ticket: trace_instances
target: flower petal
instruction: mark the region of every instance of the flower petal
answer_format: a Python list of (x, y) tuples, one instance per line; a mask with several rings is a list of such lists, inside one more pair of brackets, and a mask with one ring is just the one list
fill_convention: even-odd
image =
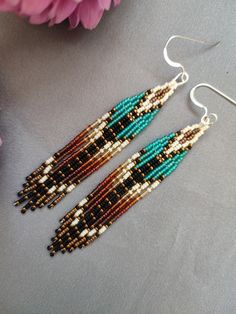
[(69, 18), (70, 28), (73, 29), (77, 27), (79, 25), (80, 21), (79, 13), (78, 10), (78, 6), (70, 16)]
[(85, 0), (87, 1), (83, 1), (79, 6), (78, 10), (81, 22), (85, 28), (90, 29), (92, 29), (96, 27), (100, 20), (103, 14), (104, 10), (100, 8), (99, 3), (96, 1), (98, 0)]
[(19, 8), (19, 4), (20, 0), (7, 0), (9, 1), (4, 0), (0, 0), (0, 10), (4, 12), (5, 11), (14, 12), (18, 12)]
[(45, 11), (37, 15), (34, 15), (30, 16), (29, 21), (32, 24), (40, 24), (45, 23), (49, 21), (49, 16), (48, 11), (50, 10), (46, 9)]
[(111, 5), (111, 0), (98, 0), (99, 5), (101, 9), (109, 10)]
[(53, 1), (51, 0), (22, 0), (21, 3), (21, 14), (28, 15), (37, 15), (43, 12)]
[(0, 0), (0, 11), (5, 11), (14, 12), (21, 16), (25, 16), (29, 18), (30, 23), (37, 24), (48, 22), (50, 26), (56, 24), (60, 23), (68, 18), (70, 23), (70, 28), (75, 28), (81, 22), (85, 28), (92, 29), (96, 27), (100, 20), (103, 14), (104, 10), (110, 10), (112, 3), (116, 5), (120, 4), (121, 0)]
[(60, 23), (71, 15), (76, 8), (78, 4), (73, 0), (69, 0), (65, 1), (66, 0), (61, 0), (58, 5), (57, 8), (56, 14), (54, 18), (56, 24)]

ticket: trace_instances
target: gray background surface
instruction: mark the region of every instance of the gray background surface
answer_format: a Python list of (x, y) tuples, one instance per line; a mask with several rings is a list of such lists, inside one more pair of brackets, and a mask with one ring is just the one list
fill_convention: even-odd
[[(4, 14), (0, 16), (0, 68), (1, 136), (5, 144), (0, 148), (1, 180), (0, 239), (0, 281), (0, 313), (95, 313), (99, 314), (134, 313), (195, 313), (236, 313), (236, 246), (235, 177), (236, 171), (235, 154), (236, 108), (207, 89), (200, 89), (197, 96), (219, 115), (219, 122), (201, 139), (175, 173), (154, 192), (134, 207), (106, 232), (104, 236), (83, 251), (76, 250), (72, 255), (59, 255), (52, 259), (48, 255), (46, 248), (61, 216), (88, 193), (115, 167), (136, 151), (155, 138), (199, 120), (202, 111), (193, 109), (188, 94), (191, 87), (200, 82), (208, 82), (236, 98), (235, 84), (236, 80), (235, 42), (236, 36), (236, 2), (232, 0), (225, 1), (205, 0), (159, 1), (155, 0), (135, 1), (123, 0), (121, 6), (105, 15), (100, 25), (92, 32), (79, 29), (69, 32), (64, 25), (49, 29), (45, 26), (33, 27), (16, 17)], [(174, 34), (181, 34), (211, 41), (221, 40), (221, 44), (212, 49), (188, 42), (174, 41), (169, 51), (172, 57), (183, 62), (190, 75), (190, 83), (178, 90), (148, 129), (124, 151), (81, 185), (52, 211), (45, 209), (23, 216), (11, 204), (26, 175), (89, 123), (108, 110), (117, 102), (125, 97), (171, 79), (177, 72), (165, 63), (162, 56), (162, 50), (167, 38)]]

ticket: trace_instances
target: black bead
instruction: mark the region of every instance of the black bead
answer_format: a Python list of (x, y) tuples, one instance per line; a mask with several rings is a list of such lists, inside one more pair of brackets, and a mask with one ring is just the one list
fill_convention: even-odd
[(89, 145), (87, 149), (87, 152), (91, 155), (93, 155), (97, 150), (97, 149), (96, 145), (92, 143), (92, 144)]
[(121, 196), (125, 194), (126, 190), (123, 184), (121, 182), (115, 189), (117, 193)]
[(130, 177), (128, 178), (124, 181), (124, 185), (128, 188), (131, 188), (135, 183), (135, 181)]
[(100, 204), (101, 207), (105, 209), (108, 209), (110, 206), (109, 201), (105, 199), (106, 200), (102, 200)]
[(85, 152), (81, 152), (78, 157), (79, 157), (79, 159), (83, 162), (87, 161), (89, 158), (88, 154)]
[(100, 148), (102, 148), (106, 143), (105, 139), (102, 137), (99, 138), (95, 141), (96, 145)]
[(112, 131), (112, 129), (108, 128), (104, 128), (103, 131), (104, 136), (106, 140), (111, 141), (115, 140), (116, 138)]
[(107, 197), (110, 201), (110, 202), (115, 203), (117, 202), (118, 198), (118, 197), (115, 192), (113, 192), (113, 191), (109, 193)]
[(132, 173), (132, 177), (136, 182), (140, 182), (144, 179), (143, 178), (142, 172), (141, 174), (138, 170), (134, 169), (136, 170)]

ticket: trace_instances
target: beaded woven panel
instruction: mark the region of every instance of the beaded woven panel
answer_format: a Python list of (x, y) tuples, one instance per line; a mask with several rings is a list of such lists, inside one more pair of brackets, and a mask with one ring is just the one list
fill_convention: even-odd
[(107, 113), (86, 128), (64, 147), (47, 160), (31, 174), (27, 177), (22, 189), (18, 194), (21, 198), (15, 202), (16, 206), (27, 202), (21, 210), (24, 214), (28, 209), (33, 211), (37, 208), (41, 208), (47, 204), (50, 209), (58, 203), (69, 193), (83, 180), (103, 165), (126, 146), (142, 131), (147, 127), (159, 111), (165, 102), (173, 93), (177, 86), (176, 81), (172, 81), (162, 86), (158, 86), (132, 97), (128, 97), (115, 106), (112, 110)]
[(61, 219), (59, 229), (56, 230), (56, 236), (52, 239), (52, 243), (48, 248), (52, 256), (59, 251), (65, 253), (66, 251), (71, 252), (76, 248), (81, 248), (88, 245), (96, 239), (111, 225), (134, 204), (155, 188), (168, 176), (174, 171), (194, 144), (209, 126), (200, 124), (185, 127), (176, 133), (172, 133), (157, 140), (147, 146), (142, 150), (134, 155), (114, 171), (90, 194)]

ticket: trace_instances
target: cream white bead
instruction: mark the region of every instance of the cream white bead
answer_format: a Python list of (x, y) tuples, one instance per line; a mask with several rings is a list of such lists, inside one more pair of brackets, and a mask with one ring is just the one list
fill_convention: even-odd
[[(102, 116), (102, 120), (103, 120), (107, 119), (110, 115), (111, 114), (107, 113)], [(78, 2), (80, 2), (79, 0)]]
[(187, 148), (185, 147), (189, 146), (190, 142), (188, 141), (187, 141), (182, 145), (183, 148)]
[(52, 166), (48, 165), (50, 166), (48, 166), (44, 169), (43, 173), (46, 174), (52, 169)]
[(71, 224), (72, 228), (73, 227), (78, 224), (79, 220), (77, 217), (76, 220), (75, 218)]
[(48, 165), (53, 161), (54, 161), (54, 157), (51, 157), (45, 161), (45, 164)]
[(137, 159), (140, 155), (140, 153), (136, 153), (130, 158), (133, 160)]
[(129, 141), (127, 140), (125, 140), (121, 145), (123, 148), (129, 144)]
[(107, 228), (105, 227), (107, 226), (102, 226), (104, 227), (100, 228), (98, 232), (99, 234), (100, 235), (105, 232)]
[(129, 172), (130, 171), (126, 172), (124, 176), (123, 175), (123, 180), (125, 180), (132, 174)]
[(120, 144), (119, 140), (118, 142), (117, 142), (113, 144), (113, 148), (117, 148)]
[(67, 186), (63, 184), (63, 185), (58, 188), (58, 192), (62, 192), (66, 187)]
[(141, 186), (137, 183), (137, 184), (132, 187), (132, 188), (128, 190), (128, 194), (131, 195)]
[(74, 217), (79, 217), (83, 212), (82, 208), (81, 210), (80, 208), (79, 211), (78, 209), (74, 215)]
[(74, 184), (70, 185), (66, 190), (69, 194), (73, 189), (75, 189), (76, 186)]
[(182, 146), (179, 144), (175, 146), (174, 149), (176, 151), (178, 151)]
[(129, 165), (128, 163), (127, 169), (129, 169), (129, 170), (135, 165), (132, 161)]
[(176, 139), (179, 141), (182, 139), (183, 139), (184, 135), (182, 132)]
[(157, 187), (160, 183), (161, 182), (157, 181), (153, 183), (152, 186), (153, 189)]
[(106, 122), (102, 122), (99, 126), (99, 130), (101, 130), (106, 126)]
[(48, 190), (48, 193), (51, 194), (56, 190), (56, 187), (54, 186), (52, 187)]
[(142, 186), (143, 189), (147, 188), (149, 185), (148, 181), (147, 183), (146, 181)]
[(100, 136), (101, 138), (102, 132), (100, 130), (95, 136), (94, 138), (95, 140), (99, 138)]
[(86, 234), (87, 236), (88, 230), (89, 229), (85, 229), (80, 233), (79, 237), (81, 238), (85, 236)]
[(87, 199), (86, 198), (84, 199), (81, 201), (80, 200), (79, 206), (83, 206), (86, 202), (87, 204)]
[(97, 230), (96, 229), (92, 229), (88, 234), (88, 237), (92, 237), (95, 233), (96, 235)]
[(178, 82), (177, 84), (176, 80), (173, 80), (169, 82), (169, 87), (173, 89), (174, 91), (178, 86)]
[(37, 182), (42, 183), (44, 183), (47, 179), (48, 178), (47, 175), (45, 175)]
[(133, 191), (137, 190), (140, 186), (140, 185), (141, 184), (137, 183), (133, 186), (132, 190), (133, 188)]
[(111, 142), (108, 142), (104, 147), (104, 149), (108, 149), (111, 145)]

